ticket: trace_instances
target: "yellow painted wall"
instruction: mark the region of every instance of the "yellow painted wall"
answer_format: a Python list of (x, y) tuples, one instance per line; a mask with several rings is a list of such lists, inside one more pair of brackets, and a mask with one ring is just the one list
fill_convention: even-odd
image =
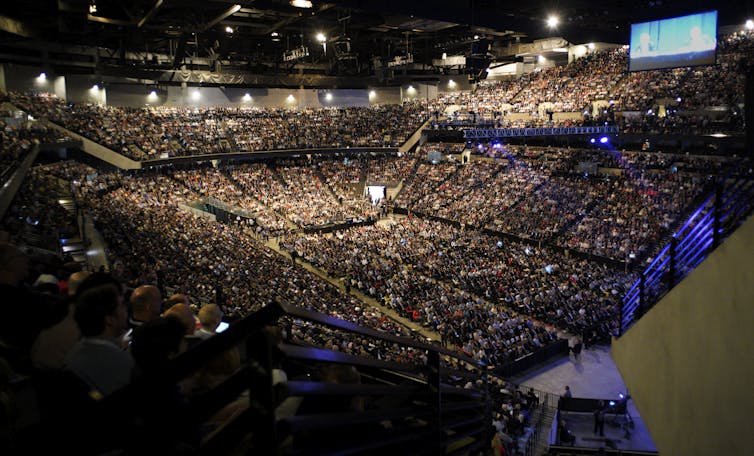
[(707, 258), (704, 262), (620, 338), (613, 341), (612, 355), (661, 455), (665, 456), (720, 455), (754, 455), (754, 216), (750, 219)]

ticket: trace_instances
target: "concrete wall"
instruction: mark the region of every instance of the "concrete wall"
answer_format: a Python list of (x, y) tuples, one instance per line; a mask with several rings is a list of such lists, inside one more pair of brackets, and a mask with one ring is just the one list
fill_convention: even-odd
[[(41, 91), (53, 93), (69, 102), (104, 104), (116, 106), (142, 107), (146, 105), (167, 106), (236, 106), (291, 107), (357, 106), (401, 104), (402, 87), (376, 87), (365, 89), (306, 89), (215, 87), (190, 87), (138, 84), (122, 79), (104, 78), (94, 75), (55, 75), (41, 67), (26, 66), (6, 63), (0, 66), (0, 88), (10, 91)], [(454, 77), (441, 77), (440, 85), (426, 87), (422, 84), (414, 84), (419, 90), (413, 98), (437, 97), (437, 90), (468, 90), (468, 82), (464, 76)], [(448, 79), (454, 79), (453, 87), (448, 86)], [(38, 78), (41, 72), (46, 72), (46, 78)], [(100, 89), (93, 90), (95, 83)], [(328, 93), (332, 96), (329, 100)]]
[(750, 219), (683, 281), (620, 338), (613, 341), (612, 354), (623, 377), (660, 453), (664, 456), (719, 455), (743, 455), (753, 453), (754, 414), (754, 330), (754, 216)]
[[(65, 86), (65, 77), (53, 74), (41, 67), (34, 67), (9, 63), (2, 64), (2, 72), (4, 75), (4, 81), (0, 85), (4, 90), (24, 92), (29, 91), (40, 91), (53, 93), (60, 97), (65, 99), (66, 95)], [(44, 71), (45, 77), (39, 77)]]

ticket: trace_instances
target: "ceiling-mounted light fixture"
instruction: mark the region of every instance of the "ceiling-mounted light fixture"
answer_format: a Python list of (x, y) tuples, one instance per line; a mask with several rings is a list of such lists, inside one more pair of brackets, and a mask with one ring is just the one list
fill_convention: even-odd
[(312, 2), (309, 0), (291, 0), (290, 3), (291, 6), (299, 8), (312, 8), (313, 6)]

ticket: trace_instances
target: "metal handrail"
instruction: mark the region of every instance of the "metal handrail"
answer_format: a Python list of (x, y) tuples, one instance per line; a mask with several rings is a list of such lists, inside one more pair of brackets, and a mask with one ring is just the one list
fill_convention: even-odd
[(724, 237), (733, 232), (754, 207), (754, 181), (748, 176), (732, 180), (727, 177), (720, 180), (715, 189), (700, 205), (673, 235), (669, 243), (659, 252), (624, 296), (620, 319), (619, 337), (650, 308), (705, 259)]

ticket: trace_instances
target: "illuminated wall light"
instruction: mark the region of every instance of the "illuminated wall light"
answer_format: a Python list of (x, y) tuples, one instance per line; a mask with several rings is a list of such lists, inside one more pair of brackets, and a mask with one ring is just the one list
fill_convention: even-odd
[(313, 6), (312, 2), (309, 0), (291, 0), (290, 3), (291, 6), (299, 8), (312, 8)]
[(552, 28), (556, 27), (559, 23), (559, 19), (558, 17), (553, 15), (548, 17), (547, 22), (548, 27)]
[(252, 98), (250, 94), (249, 93), (245, 93), (242, 99), (245, 102), (251, 102), (252, 100)]
[(754, 30), (754, 20), (751, 19), (747, 19), (745, 23), (745, 28), (748, 30)]
[(332, 95), (332, 94), (328, 92), (325, 96), (326, 101), (332, 101), (333, 96)]

